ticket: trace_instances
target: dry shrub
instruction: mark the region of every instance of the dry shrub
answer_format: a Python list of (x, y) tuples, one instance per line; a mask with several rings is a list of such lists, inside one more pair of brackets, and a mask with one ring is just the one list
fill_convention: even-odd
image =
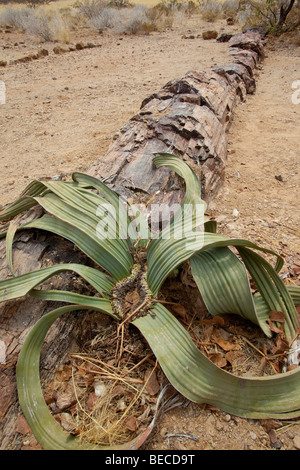
[(223, 16), (226, 17), (234, 17), (238, 14), (239, 10), (239, 0), (226, 0), (221, 4), (222, 8)]
[(23, 8), (19, 9), (11, 8), (6, 8), (0, 16), (0, 25), (9, 25), (15, 28), (20, 30), (25, 31), (28, 23), (34, 18), (35, 14), (34, 9), (30, 8)]
[(97, 17), (102, 11), (103, 9), (107, 7), (109, 2), (108, 1), (100, 0), (85, 0), (77, 2), (74, 6), (78, 10), (79, 14), (80, 15), (90, 20)]
[[(292, 31), (299, 27), (300, 23), (300, 5), (298, 0), (292, 6), (288, 0), (242, 0), (240, 4), (239, 21), (243, 28), (250, 26), (263, 26), (268, 33), (280, 34), (285, 31)], [(293, 9), (289, 10), (289, 5), (291, 5)]]
[(222, 14), (222, 5), (219, 3), (212, 0), (208, 0), (205, 4), (201, 6), (200, 10), (201, 12), (201, 16), (203, 20), (209, 22), (213, 22), (220, 18)]
[(153, 31), (158, 31), (172, 26), (175, 16), (170, 14), (163, 14), (159, 8), (151, 8), (145, 5), (140, 4), (127, 8), (121, 8), (106, 7), (104, 8), (94, 16), (87, 19), (88, 25), (97, 31), (101, 33), (106, 30), (116, 34), (148, 34)]
[(30, 35), (38, 37), (46, 41), (50, 41), (59, 40), (67, 43), (69, 39), (69, 28), (67, 19), (62, 17), (60, 14), (53, 11), (48, 13), (44, 9), (26, 8), (18, 9), (8, 8), (0, 15), (0, 24), (5, 24), (10, 25)]

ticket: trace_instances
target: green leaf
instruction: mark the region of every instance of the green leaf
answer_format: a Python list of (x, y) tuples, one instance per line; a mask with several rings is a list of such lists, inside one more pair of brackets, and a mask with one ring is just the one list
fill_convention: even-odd
[(20, 198), (19, 198), (13, 203), (4, 208), (0, 212), (0, 221), (4, 221), (9, 219), (36, 205), (36, 202), (33, 197), (44, 194), (46, 192), (44, 184), (40, 181), (33, 181), (26, 187)]
[(13, 252), (12, 247), (15, 234), (18, 229), (18, 225), (15, 221), (11, 221), (8, 226), (8, 228), (6, 236), (6, 251), (7, 265), (12, 275), (15, 276), (13, 265)]
[[(168, 153), (160, 153), (152, 160), (157, 167), (166, 166), (176, 172), (179, 176), (183, 178), (185, 183), (186, 189), (185, 196), (179, 209), (175, 213), (168, 224), (161, 231), (156, 242), (157, 244), (160, 239), (167, 238), (171, 235), (175, 238), (179, 238), (181, 233), (185, 234), (190, 231), (208, 230), (204, 225), (209, 223), (208, 219), (204, 214), (207, 207), (206, 202), (201, 197), (201, 185), (198, 177), (194, 171), (180, 158)], [(214, 224), (210, 223), (209, 227), (214, 229)]]
[(245, 246), (271, 254), (275, 256), (277, 260), (277, 266), (282, 265), (282, 260), (280, 256), (271, 250), (266, 249), (246, 240), (240, 239), (232, 239), (220, 234), (206, 232), (204, 233), (195, 232), (189, 236), (185, 236), (179, 239), (169, 238), (171, 239), (152, 240), (149, 245), (147, 253), (148, 265), (148, 272), (147, 277), (149, 286), (152, 292), (156, 295), (164, 281), (175, 269), (189, 259), (198, 252), (206, 250), (210, 248), (231, 246), (236, 247)]
[(198, 350), (185, 329), (171, 313), (158, 302), (151, 312), (156, 316), (148, 315), (137, 319), (132, 322), (141, 332), (146, 339), (157, 358), (163, 370), (170, 382), (177, 390), (191, 401), (213, 405), (228, 413), (243, 417), (259, 419), (264, 418), (290, 419), (300, 416), (300, 369), (273, 376), (253, 377), (239, 377), (221, 369), (213, 363)]
[(268, 262), (257, 253), (250, 250), (246, 247), (238, 247), (239, 252), (258, 289), (268, 306), (270, 310), (274, 310), (282, 312), (286, 315), (286, 319), (284, 323), (284, 330), (288, 340), (292, 340), (298, 332), (299, 328), (299, 322), (298, 315), (291, 297), (286, 287), (276, 271)]
[(157, 168), (162, 166), (166, 166), (176, 172), (185, 182), (186, 190), (184, 199), (182, 204), (190, 204), (195, 205), (199, 204), (204, 206), (204, 210), (206, 210), (207, 206), (205, 202), (201, 197), (201, 185), (198, 177), (191, 167), (186, 164), (182, 159), (172, 154), (166, 153), (157, 153), (153, 161)]
[(135, 229), (130, 218), (127, 210), (127, 206), (128, 202), (120, 195), (111, 189), (101, 181), (91, 176), (82, 173), (74, 172), (71, 177), (77, 182), (84, 187), (89, 188), (95, 189), (101, 193), (114, 208), (118, 216), (117, 220), (119, 225), (123, 228), (122, 236), (126, 238), (129, 237), (129, 241), (134, 243), (137, 238)]
[(191, 259), (191, 269), (192, 273), (208, 311), (213, 315), (232, 314), (236, 314), (260, 326), (267, 336), (271, 337), (272, 333), (265, 319), (261, 319), (257, 313), (251, 291), (249, 279), (244, 265), (232, 251), (232, 250), (226, 247), (216, 247), (201, 252), (195, 255)]
[(69, 271), (77, 273), (93, 286), (102, 296), (106, 292), (110, 292), (114, 285), (112, 281), (108, 279), (106, 275), (94, 268), (78, 264), (71, 264), (62, 264), (45, 268), (6, 280), (0, 281), (0, 302), (21, 297), (25, 295), (30, 291), (49, 278), (59, 273)]
[(119, 280), (128, 275), (126, 270), (125, 272), (123, 268), (120, 269), (120, 265), (112, 260), (105, 250), (102, 249), (97, 240), (87, 236), (83, 228), (80, 229), (65, 222), (53, 216), (47, 214), (39, 219), (37, 219), (23, 225), (20, 229), (28, 229), (35, 228), (51, 232), (60, 236), (74, 243), (79, 249), (100, 266), (112, 275), (114, 279)]
[[(269, 320), (269, 316), (270, 308), (267, 303), (259, 292), (255, 292), (257, 293), (254, 293), (253, 298), (255, 305), (256, 310), (258, 317), (262, 320), (260, 321), (265, 322)], [(295, 306), (300, 306), (300, 286), (287, 285), (286, 288), (289, 294), (290, 295)]]
[[(98, 221), (96, 217), (94, 218), (69, 205), (53, 194), (49, 193), (45, 197), (36, 199), (43, 208), (59, 219), (69, 224), (82, 232), (86, 236), (98, 244), (98, 253), (101, 254), (101, 266), (117, 279), (122, 279), (130, 274), (130, 269), (133, 263), (130, 253), (126, 251), (118, 239), (101, 238), (97, 234), (97, 227)], [(68, 231), (66, 231), (65, 237), (68, 238)]]
[(114, 314), (111, 304), (110, 300), (71, 292), (67, 291), (53, 290), (39, 290), (33, 289), (29, 291), (29, 295), (36, 298), (43, 300), (49, 301), (62, 302), (76, 304), (79, 306), (89, 307), (92, 310), (103, 311), (118, 321), (118, 316)]

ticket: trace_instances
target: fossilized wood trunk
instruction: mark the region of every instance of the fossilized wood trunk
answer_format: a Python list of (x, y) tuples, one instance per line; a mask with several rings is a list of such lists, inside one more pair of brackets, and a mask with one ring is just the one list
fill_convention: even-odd
[(232, 120), (234, 108), (240, 100), (244, 101), (247, 93), (255, 93), (255, 83), (253, 72), (257, 63), (263, 58), (263, 45), (259, 34), (255, 33), (234, 35), (229, 42), (229, 55), (233, 57), (233, 62), (206, 72), (188, 72), (184, 77), (170, 81), (159, 91), (151, 95), (143, 101), (139, 112), (117, 133), (106, 155), (95, 162), (89, 171), (91, 175), (105, 178), (118, 192), (131, 196), (138, 194), (152, 195), (158, 191), (164, 192), (171, 190), (173, 199), (180, 198), (181, 189), (169, 170), (165, 169), (156, 170), (152, 163), (153, 153), (158, 152), (169, 152), (181, 157), (190, 164), (201, 177), (203, 188), (203, 196), (208, 203), (214, 196), (223, 184), (227, 152), (227, 131)]
[[(171, 152), (181, 157), (191, 165), (201, 178), (204, 197), (208, 203), (222, 186), (226, 164), (227, 144), (227, 131), (231, 122), (235, 106), (249, 94), (255, 91), (253, 72), (257, 63), (263, 58), (263, 46), (260, 35), (253, 33), (235, 35), (229, 42), (229, 54), (233, 62), (206, 72), (189, 72), (182, 78), (172, 80), (161, 89), (144, 100), (138, 113), (117, 133), (106, 155), (98, 159), (89, 170), (89, 174), (106, 179), (110, 185), (119, 192), (136, 200), (159, 202), (179, 202), (184, 190), (180, 181), (167, 168), (155, 169), (152, 163), (153, 152)], [(18, 448), (18, 433), (16, 427), (16, 419), (20, 411), (17, 398), (15, 369), (19, 351), (29, 330), (42, 315), (56, 306), (27, 297), (2, 304), (0, 310), (0, 449)], [(17, 236), (14, 246), (14, 259), (17, 275), (49, 265), (64, 262), (90, 262), (69, 244), (58, 237), (42, 233), (26, 232)], [(80, 314), (71, 314), (54, 324), (46, 339), (41, 364), (41, 377), (47, 382), (54, 367), (65, 359), (71, 348), (76, 347), (76, 337), (80, 330), (82, 322)], [(49, 288), (69, 289), (85, 291), (85, 287), (77, 277), (70, 275), (57, 276), (46, 283)], [(9, 276), (5, 256), (5, 244), (3, 239), (0, 244), (0, 279)]]

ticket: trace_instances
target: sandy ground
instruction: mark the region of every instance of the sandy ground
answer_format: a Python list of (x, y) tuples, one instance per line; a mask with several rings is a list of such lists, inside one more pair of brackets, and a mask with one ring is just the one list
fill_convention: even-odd
[[(138, 37), (94, 35), (83, 31), (72, 38), (72, 42), (92, 42), (102, 46), (55, 56), (53, 52), (54, 44), (37, 42), (17, 33), (0, 33), (0, 60), (12, 60), (43, 48), (49, 49), (49, 56), (32, 62), (0, 68), (0, 79), (7, 84), (7, 103), (0, 106), (0, 126), (1, 146), (0, 155), (1, 193), (0, 205), (12, 202), (32, 179), (87, 169), (96, 159), (105, 154), (115, 132), (135, 114), (144, 98), (161, 88), (167, 81), (182, 76), (189, 70), (201, 71), (228, 61), (228, 45), (196, 38), (206, 29), (215, 29), (219, 32), (238, 32), (238, 26), (229, 26), (222, 20), (210, 25), (192, 19), (165, 32)], [(229, 134), (228, 160), (225, 187), (210, 207), (211, 214), (220, 222), (220, 230), (233, 236), (246, 237), (279, 251), (287, 261), (285, 269), (290, 282), (299, 282), (290, 276), (290, 271), (300, 260), (299, 231), (299, 147), (300, 105), (292, 104), (292, 82), (300, 79), (300, 48), (289, 42), (271, 42), (266, 47), (267, 57), (257, 73), (257, 92), (236, 109), (234, 121)], [(174, 449), (187, 450), (210, 449), (272, 449), (270, 437), (260, 421), (236, 418), (220, 411), (191, 403), (187, 408), (177, 408), (164, 417), (157, 433), (145, 447), (149, 449)], [(277, 432), (276, 445), (283, 449), (299, 449), (300, 426), (292, 422)], [(187, 434), (191, 437), (166, 437), (175, 433)], [(196, 39), (182, 39), (183, 34), (194, 35)]]
[[(6, 83), (7, 103), (0, 108), (1, 160), (1, 173), (5, 174), (4, 190), (1, 195), (0, 204), (11, 202), (30, 180), (60, 173), (87, 169), (96, 159), (105, 154), (115, 132), (135, 114), (144, 98), (158, 90), (170, 80), (184, 75), (188, 70), (204, 70), (228, 60), (226, 44), (218, 44), (200, 39), (182, 39), (182, 35), (199, 34), (208, 27), (204, 24), (200, 25), (194, 19), (187, 24), (162, 33), (153, 33), (148, 36), (102, 36), (84, 33), (75, 35), (74, 42), (101, 44), (100, 48), (82, 50), (62, 55), (53, 54), (54, 44), (31, 42), (28, 37), (12, 34), (0, 33), (0, 44), (10, 48), (0, 49), (0, 60), (12, 60), (45, 48), (49, 50), (49, 56), (38, 61), (10, 66), (0, 69), (0, 79)], [(218, 30), (225, 28), (226, 23), (217, 24)], [(238, 30), (234, 25), (225, 29)]]

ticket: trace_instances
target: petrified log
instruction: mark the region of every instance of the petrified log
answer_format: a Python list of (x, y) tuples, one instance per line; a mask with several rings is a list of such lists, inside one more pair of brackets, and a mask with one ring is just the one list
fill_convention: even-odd
[[(246, 94), (255, 90), (253, 71), (256, 65), (263, 57), (263, 44), (259, 35), (254, 32), (233, 36), (229, 42), (229, 54), (234, 59), (232, 63), (206, 72), (189, 72), (182, 78), (172, 80), (161, 89), (144, 100), (138, 113), (117, 133), (106, 155), (98, 159), (89, 170), (89, 174), (105, 179), (114, 190), (135, 200), (175, 203), (181, 201), (184, 189), (180, 180), (167, 168), (154, 169), (152, 161), (154, 152), (171, 152), (187, 161), (201, 177), (204, 198), (209, 203), (221, 187), (224, 179), (227, 150), (227, 131), (232, 120), (234, 108), (240, 100), (245, 100)], [(15, 377), (15, 367), (21, 346), (29, 330), (43, 314), (56, 307), (28, 297), (3, 303), (0, 308), (0, 449), (16, 449), (19, 445), (16, 420), (20, 412), (18, 404)], [(43, 233), (28, 232), (17, 235), (14, 245), (14, 261), (17, 275), (46, 266), (63, 262), (74, 262), (89, 263), (85, 256), (68, 243), (58, 237)], [(67, 318), (57, 321), (47, 336), (41, 362), (41, 378), (47, 382), (53, 368), (65, 359), (71, 348), (76, 347), (76, 337), (81, 327), (83, 316), (71, 314)], [(75, 276), (66, 275), (53, 278), (47, 282), (48, 288), (73, 289), (80, 287), (84, 294), (86, 286)], [(0, 279), (9, 277), (5, 256), (5, 244), (3, 239), (0, 244)], [(31, 217), (30, 210), (25, 217)]]

